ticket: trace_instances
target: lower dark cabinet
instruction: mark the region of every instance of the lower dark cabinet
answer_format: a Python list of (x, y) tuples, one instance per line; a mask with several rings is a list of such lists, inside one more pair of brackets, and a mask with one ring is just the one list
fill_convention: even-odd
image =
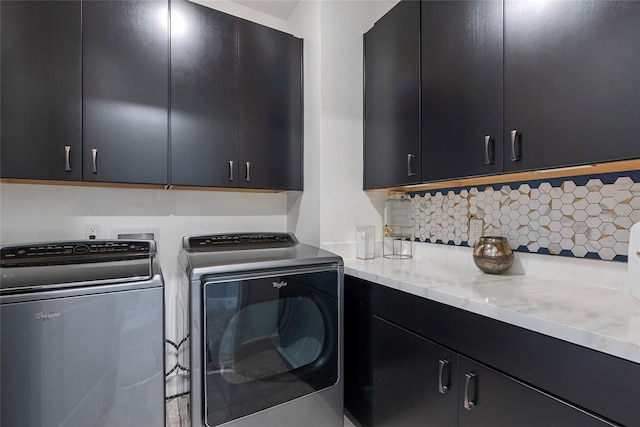
[[(386, 287), (345, 275), (345, 407), (363, 426), (506, 427), (538, 427), (542, 426), (587, 427), (633, 425), (636, 408), (628, 406), (627, 399), (633, 399), (635, 382), (640, 366), (591, 350)], [(526, 343), (535, 346), (539, 351), (531, 351)], [(583, 407), (575, 402), (590, 403)], [(555, 382), (564, 383), (563, 387), (558, 387)]]
[(463, 427), (494, 427), (498, 426), (537, 427), (543, 426), (582, 427), (601, 427), (614, 425), (583, 411), (556, 398), (480, 364), (460, 356), (458, 385), (460, 397), (458, 408), (458, 426)]
[(374, 368), (373, 421), (372, 425), (385, 426), (422, 427), (426, 426), (443, 427), (457, 427), (457, 416), (456, 411), (458, 396), (457, 374), (458, 366), (458, 358), (457, 354), (406, 330), (379, 318), (373, 317), (373, 364)]

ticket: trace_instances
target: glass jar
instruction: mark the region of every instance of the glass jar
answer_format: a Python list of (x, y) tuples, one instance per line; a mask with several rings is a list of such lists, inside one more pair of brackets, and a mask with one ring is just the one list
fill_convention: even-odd
[(385, 204), (384, 213), (384, 229), (383, 256), (386, 258), (412, 258), (412, 239), (414, 231), (414, 224), (411, 212), (411, 200), (404, 192), (390, 192)]

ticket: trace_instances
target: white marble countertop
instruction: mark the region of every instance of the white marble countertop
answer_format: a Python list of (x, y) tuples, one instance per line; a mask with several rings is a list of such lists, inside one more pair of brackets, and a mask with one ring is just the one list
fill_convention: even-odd
[(471, 248), (449, 247), (443, 245), (417, 244), (420, 248), (411, 260), (393, 260), (380, 257), (368, 261), (350, 257), (351, 253), (336, 246), (324, 245), (328, 249), (342, 254), (345, 262), (345, 274), (357, 277), (544, 334), (635, 362), (640, 364), (640, 302), (629, 295), (627, 287), (627, 264), (621, 263), (516, 253), (516, 260), (510, 272), (502, 275), (491, 275), (483, 273), (473, 265)]

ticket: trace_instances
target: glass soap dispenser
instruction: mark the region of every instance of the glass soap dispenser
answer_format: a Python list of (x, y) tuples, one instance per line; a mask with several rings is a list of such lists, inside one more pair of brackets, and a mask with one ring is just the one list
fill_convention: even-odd
[(414, 229), (414, 224), (410, 209), (411, 205), (411, 199), (403, 192), (391, 191), (385, 203), (384, 217), (383, 257), (387, 258), (402, 259), (412, 258), (412, 244)]

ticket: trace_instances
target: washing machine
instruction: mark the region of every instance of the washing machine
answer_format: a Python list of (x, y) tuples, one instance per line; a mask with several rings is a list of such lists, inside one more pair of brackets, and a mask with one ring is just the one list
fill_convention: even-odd
[(156, 427), (165, 425), (164, 348), (164, 284), (156, 257), (155, 241), (90, 240), (36, 243), (0, 247), (0, 425), (27, 427)]
[(315, 247), (299, 243), (292, 233), (236, 233), (184, 237), (179, 256), (183, 285), (189, 289), (191, 338), (190, 349), (191, 426), (278, 427), (322, 427), (343, 426), (342, 329), (343, 260), (338, 256)]

